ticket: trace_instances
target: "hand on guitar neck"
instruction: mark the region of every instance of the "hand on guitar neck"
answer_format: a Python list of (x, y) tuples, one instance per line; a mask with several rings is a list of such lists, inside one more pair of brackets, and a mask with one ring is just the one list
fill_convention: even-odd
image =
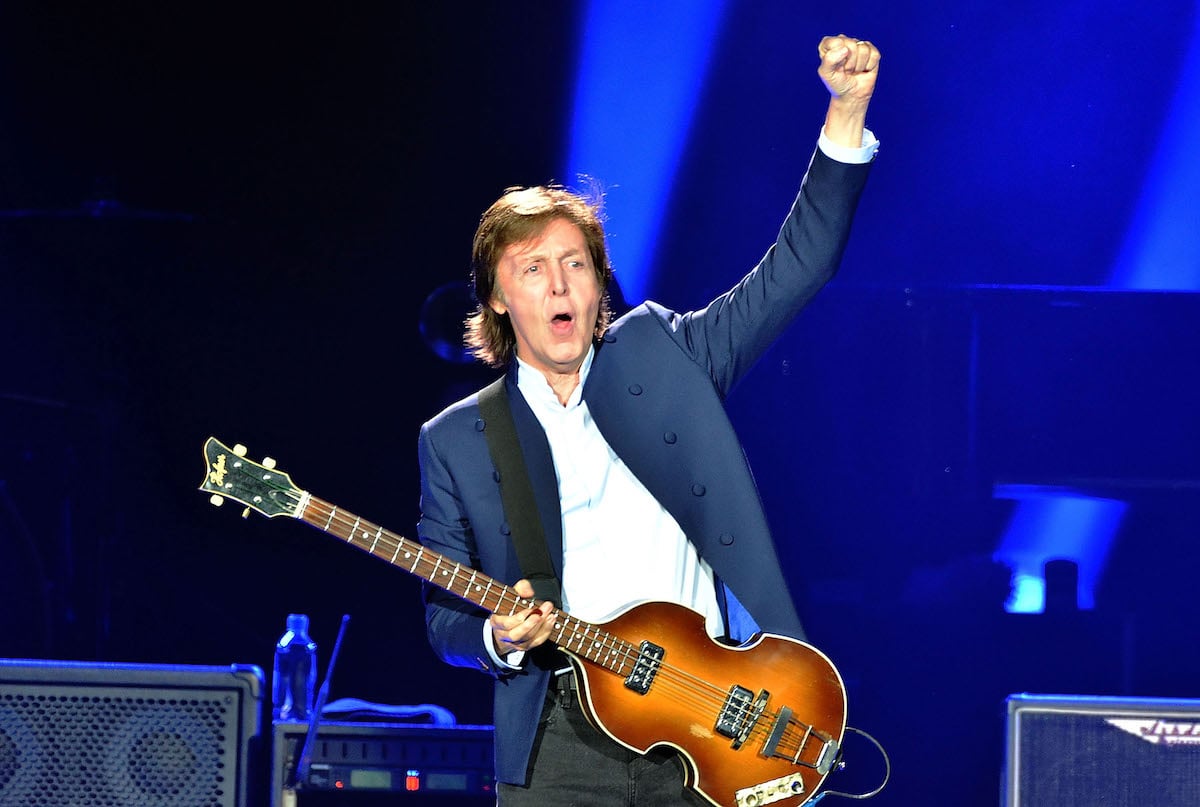
[[(512, 614), (493, 613), (489, 619), (496, 653), (510, 663), (520, 660), (507, 658), (514, 652), (524, 653), (548, 641), (556, 624), (557, 613), (552, 602), (543, 600), (538, 606), (525, 609)], [(517, 582), (512, 588), (521, 598), (532, 599), (534, 595), (534, 589), (529, 581), (524, 579)]]

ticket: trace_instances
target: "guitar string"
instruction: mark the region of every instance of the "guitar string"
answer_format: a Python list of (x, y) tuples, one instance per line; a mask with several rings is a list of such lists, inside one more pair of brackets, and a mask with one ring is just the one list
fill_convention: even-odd
[[(390, 558), (377, 550), (380, 541), (386, 539), (385, 547), (393, 549), (390, 560), (394, 564), (405, 544), (412, 544), (417, 557), (409, 571), (472, 601), (468, 591), (480, 573), (471, 568), (469, 575), (460, 563), (453, 561), (453, 571), (442, 570), (451, 577), (449, 583), (433, 580), (444, 557), (426, 549), (421, 545), (374, 524), (342, 511), (336, 506), (310, 495), (305, 508), (314, 510), (326, 518), (324, 526), (306, 517), (306, 513), (296, 512), (305, 495), (293, 487), (274, 482), (276, 474), (269, 472), (256, 482), (266, 482), (293, 502), (292, 515), (384, 560)], [(599, 666), (624, 674), (626, 664), (633, 665), (640, 654), (626, 641), (562, 611), (558, 611), (561, 620), (557, 629), (560, 643), (563, 634), (569, 632), (580, 642), (580, 648), (576, 652)], [(664, 662), (654, 675), (661, 691), (670, 690), (678, 701), (703, 711), (719, 712), (725, 701), (724, 692), (718, 687), (692, 674)], [(811, 728), (815, 728), (791, 716), (776, 746), (798, 749), (790, 758), (798, 763)], [(511, 605), (512, 611), (537, 604), (533, 601), (519, 596), (506, 585), (500, 585), (494, 612), (500, 612), (501, 607)], [(609, 638), (590, 644), (591, 652), (607, 649), (607, 659), (593, 657), (582, 648), (590, 628), (596, 630), (598, 636)], [(747, 733), (745, 741), (770, 736), (771, 728), (758, 718)], [(435, 555), (435, 559), (425, 561), (430, 567), (429, 577), (415, 571), (423, 554)], [(780, 713), (763, 709), (769, 724), (777, 722)], [(747, 703), (733, 715), (742, 719), (751, 707)], [(362, 528), (361, 540), (371, 539), (369, 547), (355, 543), (361, 539), (353, 533)], [(478, 603), (485, 608), (490, 585)], [(799, 738), (789, 745), (789, 735), (800, 733)], [(569, 628), (571, 624), (582, 626), (583, 630)], [(334, 524), (343, 529), (340, 533), (334, 530)], [(485, 575), (484, 580), (498, 583)], [(615, 668), (611, 664), (613, 660), (619, 661)], [(457, 583), (462, 593), (453, 587)]]
[[(333, 533), (359, 548), (387, 559), (388, 553), (358, 544), (360, 540), (378, 544), (382, 538), (386, 549), (394, 549), (390, 557), (395, 558), (404, 544), (413, 542), (369, 522), (365, 524), (356, 516), (352, 525), (349, 516), (323, 500), (311, 496), (308, 506), (329, 517), (329, 532), (335, 523), (345, 528), (345, 534)], [(656, 677), (662, 695), (666, 689), (674, 694), (676, 701), (703, 711), (718, 710), (718, 704), (724, 703), (724, 691), (698, 677), (664, 663)], [(603, 667), (613, 668), (583, 650), (589, 628), (609, 637), (599, 642), (601, 650), (608, 648), (608, 660), (618, 660), (617, 671), (623, 675), (627, 663), (631, 669), (639, 654), (630, 643), (562, 611), (558, 611), (561, 620), (557, 629), (560, 645), (562, 636), (568, 633), (577, 639), (580, 645), (577, 652)], [(452, 569), (443, 571), (451, 577), (449, 581), (435, 582), (458, 596), (466, 596), (477, 575), (475, 570), (455, 562)], [(797, 753), (789, 756), (795, 758), (803, 752), (801, 745), (810, 725), (790, 717), (788, 725), (795, 728), (781, 736), (779, 747), (796, 747)], [(514, 610), (535, 605), (534, 601), (521, 597), (503, 585), (494, 611), (511, 604)], [(756, 723), (747, 734), (746, 740), (769, 737), (771, 729), (769, 725), (760, 726)], [(734, 717), (744, 717), (751, 707), (748, 703)], [(794, 733), (800, 734), (792, 746), (788, 746), (788, 736)], [(779, 713), (763, 710), (767, 717), (778, 719)], [(434, 570), (440, 562), (425, 560)], [(417, 543), (414, 551), (421, 552), (425, 549)], [(354, 536), (354, 529), (361, 529), (361, 537)], [(707, 694), (696, 686), (710, 690)], [(565, 644), (571, 650), (571, 641)]]
[[(467, 596), (472, 581), (479, 575), (473, 568), (468, 575), (460, 563), (454, 561), (452, 568), (441, 571), (451, 579), (439, 582), (433, 579), (444, 556), (425, 550), (422, 546), (369, 522), (365, 522), (327, 502), (310, 496), (306, 507), (317, 512), (325, 521), (324, 530), (386, 560), (389, 554), (376, 550), (382, 540), (386, 549), (393, 549), (391, 556), (393, 563), (406, 543), (414, 546), (408, 555), (417, 554), (411, 572), (415, 573), (423, 554), (432, 554), (436, 559), (423, 561), (430, 568), (429, 575), (419, 575), (459, 596)], [(660, 693), (699, 710), (716, 712), (724, 701), (724, 691), (700, 678), (664, 663), (656, 675)], [(632, 667), (638, 654), (629, 643), (561, 611), (564, 622), (560, 623), (559, 636), (568, 631), (584, 642), (589, 627), (610, 638), (600, 642), (601, 648), (609, 648), (608, 657), (619, 661), (617, 668), (623, 674), (626, 663)], [(791, 717), (788, 726), (780, 740), (779, 746), (796, 748), (798, 753), (791, 755), (794, 760), (802, 754), (804, 740), (808, 735), (809, 726)], [(511, 605), (512, 611), (534, 605), (533, 601), (518, 596), (506, 586), (500, 585), (494, 612)], [(747, 734), (746, 740), (769, 737), (770, 727), (756, 721)], [(582, 646), (577, 652), (602, 667), (610, 666), (584, 652)], [(788, 734), (799, 733), (800, 737), (793, 745), (787, 746)], [(585, 626), (583, 632), (569, 628), (568, 623)], [(371, 539), (371, 547), (357, 545), (357, 541)], [(778, 719), (778, 713), (763, 710), (768, 718)], [(320, 527), (316, 520), (309, 521), (301, 512), (298, 516), (313, 525)], [(298, 505), (301, 498), (288, 492)], [(745, 717), (746, 705), (736, 717)], [(478, 603), (486, 608), (485, 597)], [(354, 530), (361, 530), (361, 536), (355, 536)], [(457, 583), (462, 595), (454, 588)], [(334, 531), (335, 525), (342, 530)]]
[[(557, 614), (562, 620), (558, 632), (560, 636), (569, 632), (574, 638), (566, 644), (567, 648), (590, 658), (583, 645), (588, 639), (588, 633), (594, 630), (600, 634), (611, 637), (602, 644), (621, 643), (624, 647), (621, 653), (625, 660), (629, 661), (640, 655), (632, 644), (610, 634), (601, 627), (593, 625), (577, 618), (564, 611), (559, 610)], [(441, 581), (430, 580), (461, 596), (459, 589), (465, 594), (471, 578), (478, 573), (470, 567), (463, 567), (459, 562), (453, 562), (454, 568), (443, 570), (443, 574), (448, 575), (450, 579)], [(388, 549), (394, 545), (401, 546), (406, 542), (415, 544), (418, 551), (432, 552), (411, 541), (372, 524), (375, 530), (363, 530), (364, 535), (360, 538), (352, 535), (340, 535), (343, 539), (356, 544), (363, 538), (378, 536), (387, 540)], [(512, 605), (513, 609), (531, 607), (537, 604), (534, 600), (520, 597), (507, 586), (503, 586), (496, 608), (490, 610), (501, 611), (500, 606)], [(330, 508), (321, 514), (328, 517), (335, 507), (312, 497), (309, 503), (309, 508)], [(349, 516), (332, 513), (331, 525), (336, 524), (344, 527), (350, 520)], [(372, 554), (387, 556), (386, 552), (368, 551)], [(693, 676), (698, 684), (707, 685), (703, 680)], [(570, 646), (577, 641), (581, 645), (575, 649)], [(708, 685), (717, 694), (721, 691), (714, 686)], [(670, 666), (664, 665), (669, 671)]]

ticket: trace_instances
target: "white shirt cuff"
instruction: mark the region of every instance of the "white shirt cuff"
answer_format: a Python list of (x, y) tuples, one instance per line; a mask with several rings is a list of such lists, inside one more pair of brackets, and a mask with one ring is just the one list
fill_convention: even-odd
[(879, 141), (869, 129), (864, 129), (862, 144), (861, 148), (848, 147), (835, 143), (827, 136), (823, 126), (818, 141), (818, 146), (825, 155), (836, 161), (851, 164), (862, 164), (870, 162), (874, 159), (879, 147)]

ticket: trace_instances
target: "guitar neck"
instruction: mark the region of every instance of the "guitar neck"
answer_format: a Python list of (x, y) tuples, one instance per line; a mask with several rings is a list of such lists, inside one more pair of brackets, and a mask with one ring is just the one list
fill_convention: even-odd
[(466, 568), (416, 542), (398, 535), (319, 498), (306, 494), (297, 509), (296, 517), (307, 523), (383, 560), (479, 606), (490, 612), (508, 614), (529, 606), (531, 602), (520, 597), (508, 586), (472, 569)]
[[(482, 608), (491, 613), (509, 614), (538, 605), (538, 601), (520, 596), (512, 588), (477, 570), (467, 567), (421, 545), (305, 492), (295, 511), (295, 517), (350, 544)], [(558, 646), (614, 671), (622, 671), (636, 648), (595, 625), (576, 618), (560, 610), (556, 614), (556, 624), (553, 640)]]

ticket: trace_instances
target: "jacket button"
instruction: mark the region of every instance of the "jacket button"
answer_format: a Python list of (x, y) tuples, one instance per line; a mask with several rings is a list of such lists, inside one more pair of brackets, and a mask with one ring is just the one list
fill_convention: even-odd
[(637, 396), (642, 394), (643, 390), (642, 386), (638, 384), (633, 384), (628, 387), (628, 391), (633, 395)]
[(696, 496), (704, 496), (706, 492), (706, 488), (703, 484), (697, 483), (692, 485), (691, 492)]
[(475, 430), (478, 432), (483, 432), (485, 429), (485, 422), (481, 419), (477, 419), (475, 423)]
[(494, 470), (492, 475), (495, 482), (498, 483), (501, 481), (501, 475), (498, 470)]
[(734, 538), (731, 534), (727, 533), (723, 533), (719, 536), (719, 540), (722, 545), (729, 546), (734, 542)]
[(501, 534), (507, 536), (511, 534), (510, 528), (507, 522), (501, 523), (500, 530)]
[(674, 445), (677, 441), (677, 436), (675, 432), (667, 431), (663, 436), (664, 442), (669, 445)]

